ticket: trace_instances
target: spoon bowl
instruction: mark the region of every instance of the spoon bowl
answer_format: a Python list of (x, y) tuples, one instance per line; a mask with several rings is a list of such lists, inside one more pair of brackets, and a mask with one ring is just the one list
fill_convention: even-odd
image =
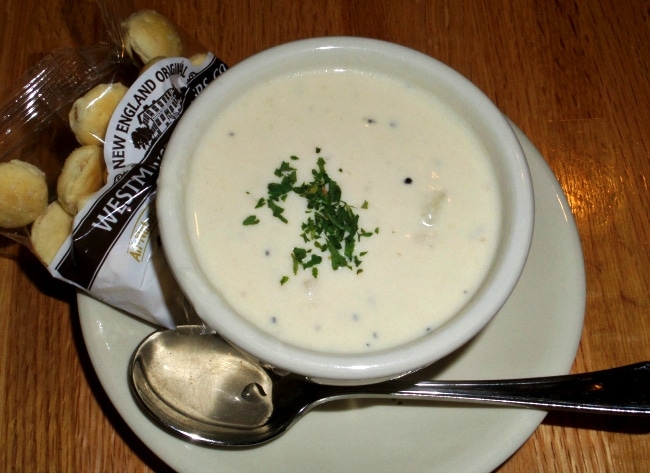
[(378, 398), (467, 402), (531, 408), (626, 415), (650, 415), (650, 361), (591, 373), (549, 377), (490, 381), (413, 381), (411, 377), (361, 386), (345, 386), (317, 384), (300, 377), (279, 374), (259, 364), (248, 355), (231, 346), (216, 334), (206, 332), (204, 327), (198, 325), (154, 332), (143, 341), (133, 354), (129, 372), (129, 383), (135, 398), (145, 413), (163, 428), (189, 441), (217, 447), (244, 447), (262, 444), (280, 436), (311, 409), (326, 402), (352, 398)]

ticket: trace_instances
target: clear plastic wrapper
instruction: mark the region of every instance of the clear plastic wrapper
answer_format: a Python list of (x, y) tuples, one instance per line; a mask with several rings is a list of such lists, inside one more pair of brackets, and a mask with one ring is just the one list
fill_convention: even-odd
[(189, 305), (175, 282), (162, 251), (155, 215), (156, 180), (167, 142), (179, 118), (202, 89), (226, 69), (225, 64), (194, 42), (166, 17), (152, 10), (129, 11), (127, 4), (98, 2), (109, 38), (100, 44), (54, 51), (27, 72), (0, 109), (0, 233), (28, 247), (47, 267), (52, 275), (123, 311), (153, 323), (171, 328), (188, 317)]

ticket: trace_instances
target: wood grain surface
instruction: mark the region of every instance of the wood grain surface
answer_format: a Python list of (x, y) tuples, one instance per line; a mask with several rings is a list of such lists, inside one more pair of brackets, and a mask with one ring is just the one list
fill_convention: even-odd
[[(587, 295), (584, 331), (573, 371), (586, 371), (650, 359), (650, 231), (648, 178), (650, 174), (650, 4), (645, 0), (555, 1), (463, 0), (258, 0), (153, 0), (136, 2), (131, 8), (151, 7), (167, 15), (196, 40), (231, 65), (267, 47), (295, 39), (325, 35), (356, 35), (382, 39), (409, 46), (446, 62), (472, 80), (532, 139), (558, 178), (568, 198), (579, 229), (586, 265)], [(53, 280), (33, 256), (13, 240), (1, 238), (0, 249), (0, 470), (10, 472), (170, 472), (131, 432), (106, 397), (91, 366), (80, 332), (73, 288)], [(499, 472), (650, 472), (650, 422), (646, 420), (551, 414), (519, 451), (500, 468)], [(12, 86), (27, 69), (54, 48), (96, 43), (103, 28), (93, 0), (2, 0), (0, 13), (0, 98), (5, 101)]]

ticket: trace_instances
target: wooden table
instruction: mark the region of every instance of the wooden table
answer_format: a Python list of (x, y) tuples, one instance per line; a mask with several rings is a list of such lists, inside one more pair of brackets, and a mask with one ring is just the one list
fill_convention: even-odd
[[(231, 65), (260, 50), (289, 40), (324, 35), (357, 35), (384, 39), (409, 46), (446, 62), (472, 80), (531, 138), (559, 179), (572, 208), (579, 229), (586, 266), (587, 290), (585, 325), (573, 371), (595, 370), (650, 358), (650, 220), (648, 216), (650, 163), (650, 8), (645, 0), (559, 1), (453, 0), (339, 0), (269, 1), (153, 0), (135, 5), (160, 10)], [(91, 367), (80, 332), (73, 289), (53, 281), (33, 256), (11, 240), (2, 238), (0, 246), (0, 470), (16, 472), (169, 471), (133, 434), (106, 397)], [(650, 421), (551, 414), (522, 448), (500, 468), (500, 472), (641, 472), (650, 470)], [(96, 42), (101, 25), (94, 2), (3, 0), (0, 18), (0, 90), (6, 89), (29, 67), (54, 48)]]

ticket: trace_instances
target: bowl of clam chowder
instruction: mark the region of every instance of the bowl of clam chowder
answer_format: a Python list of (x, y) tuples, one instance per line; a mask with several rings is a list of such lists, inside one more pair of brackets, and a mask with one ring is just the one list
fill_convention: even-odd
[(488, 324), (512, 292), (526, 261), (533, 229), (533, 191), (525, 156), (509, 124), (494, 104), (466, 78), (429, 56), (395, 44), (362, 38), (333, 37), (304, 40), (274, 47), (237, 64), (205, 88), (179, 122), (165, 153), (158, 182), (157, 209), (162, 240), (173, 274), (203, 321), (234, 345), (267, 364), (323, 383), (362, 384), (398, 377), (431, 364), (467, 343)]

